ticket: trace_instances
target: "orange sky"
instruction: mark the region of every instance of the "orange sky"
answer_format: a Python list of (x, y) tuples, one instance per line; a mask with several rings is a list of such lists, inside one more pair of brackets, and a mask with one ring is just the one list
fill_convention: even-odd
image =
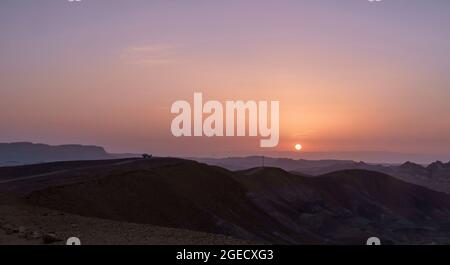
[(171, 105), (176, 100), (192, 100), (194, 91), (202, 92), (206, 100), (280, 100), (280, 145), (274, 151), (292, 150), (295, 143), (301, 143), (307, 152), (348, 151), (384, 151), (438, 154), (450, 153), (450, 80), (447, 74), (450, 64), (450, 31), (444, 26), (450, 23), (450, 4), (439, 2), (434, 5), (417, 1), (400, 4), (388, 2), (379, 7), (364, 1), (349, 1), (340, 5), (326, 1), (280, 1), (209, 3), (194, 0), (192, 4), (138, 1), (133, 3), (85, 1), (79, 5), (44, 0), (38, 4), (25, 1), (2, 1), (0, 11), (0, 34), (7, 37), (1, 39), (0, 86), (0, 142), (31, 141), (55, 144), (78, 143), (102, 145), (112, 152), (150, 152), (173, 155), (196, 155), (247, 154), (260, 152), (258, 139), (240, 138), (174, 138), (170, 133)]

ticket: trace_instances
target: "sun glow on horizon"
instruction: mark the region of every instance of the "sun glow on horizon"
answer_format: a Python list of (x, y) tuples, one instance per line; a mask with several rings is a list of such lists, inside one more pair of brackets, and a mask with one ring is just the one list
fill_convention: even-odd
[(296, 144), (295, 147), (296, 150), (299, 151), (303, 149), (301, 148), (303, 148), (301, 144)]

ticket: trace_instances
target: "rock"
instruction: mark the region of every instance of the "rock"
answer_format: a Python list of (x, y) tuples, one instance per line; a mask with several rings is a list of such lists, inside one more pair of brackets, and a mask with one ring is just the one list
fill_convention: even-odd
[(16, 229), (13, 225), (9, 224), (5, 224), (1, 227), (5, 232), (5, 233), (9, 235), (15, 233)]
[(36, 231), (33, 231), (27, 234), (27, 236), (28, 239), (38, 239), (42, 238), (42, 234), (40, 232)]
[(21, 238), (26, 238), (28, 233), (29, 233), (29, 230), (27, 228), (23, 226), (19, 226), (17, 230), (18, 230), (18, 236)]
[(51, 244), (53, 243), (62, 241), (62, 239), (58, 238), (56, 234), (54, 233), (47, 233), (43, 235), (42, 239), (44, 244)]

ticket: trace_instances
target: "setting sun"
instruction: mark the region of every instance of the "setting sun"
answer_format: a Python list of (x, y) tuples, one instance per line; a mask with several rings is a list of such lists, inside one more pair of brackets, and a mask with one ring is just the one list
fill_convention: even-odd
[(295, 147), (296, 150), (299, 151), (302, 149), (302, 145), (300, 144), (296, 144)]

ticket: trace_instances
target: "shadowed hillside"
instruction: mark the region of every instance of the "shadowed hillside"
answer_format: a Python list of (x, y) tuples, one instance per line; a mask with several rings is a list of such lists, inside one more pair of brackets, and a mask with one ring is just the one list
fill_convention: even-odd
[[(450, 227), (450, 196), (398, 180), (385, 174), (362, 170), (352, 170), (336, 172), (314, 178), (298, 176), (277, 168), (257, 168), (235, 172), (187, 160), (167, 158), (156, 158), (147, 160), (137, 160), (118, 166), (111, 170), (95, 170), (96, 179), (74, 184), (48, 188), (34, 192), (27, 198), (30, 203), (78, 214), (122, 221), (157, 225), (230, 235), (239, 238), (274, 243), (323, 244), (362, 244), (369, 236), (378, 236), (391, 243), (449, 243)], [(89, 174), (89, 171), (78, 170), (78, 174)]]
[[(427, 166), (416, 164), (411, 162), (407, 162), (400, 165), (388, 164), (369, 164), (361, 161), (357, 162), (349, 160), (313, 160), (265, 157), (264, 162), (265, 166), (282, 168), (287, 171), (306, 176), (318, 176), (329, 173), (338, 171), (354, 169), (374, 171), (390, 175), (407, 182), (423, 186), (436, 191), (450, 193), (450, 163), (445, 163), (437, 161)], [(248, 157), (212, 158), (196, 158), (197, 161), (226, 168), (230, 170), (242, 170), (262, 166), (262, 156), (251, 156)]]

